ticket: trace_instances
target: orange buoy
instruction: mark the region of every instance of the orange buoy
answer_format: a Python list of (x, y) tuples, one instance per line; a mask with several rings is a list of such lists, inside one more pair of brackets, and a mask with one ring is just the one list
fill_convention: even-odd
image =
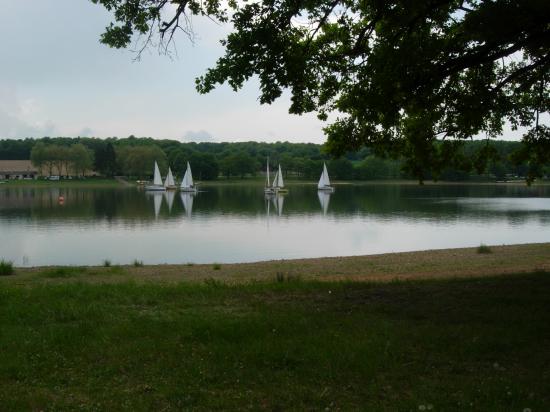
[(59, 196), (58, 201), (60, 205), (64, 204), (65, 199), (64, 196)]

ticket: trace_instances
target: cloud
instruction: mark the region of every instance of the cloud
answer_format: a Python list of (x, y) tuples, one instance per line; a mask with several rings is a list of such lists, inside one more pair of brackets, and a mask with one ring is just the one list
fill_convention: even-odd
[(204, 130), (193, 131), (189, 130), (187, 131), (186, 131), (183, 137), (185, 141), (192, 142), (213, 142), (214, 140), (213, 136), (208, 132)]
[(89, 127), (85, 127), (79, 131), (77, 135), (81, 137), (92, 137), (94, 133), (93, 129), (92, 129)]
[(15, 138), (36, 137), (51, 136), (55, 134), (56, 128), (54, 124), (48, 120), (36, 120), (31, 118), (36, 116), (36, 102), (32, 99), (28, 99), (22, 102), (19, 101), (15, 87), (12, 86), (0, 85), (0, 138)]

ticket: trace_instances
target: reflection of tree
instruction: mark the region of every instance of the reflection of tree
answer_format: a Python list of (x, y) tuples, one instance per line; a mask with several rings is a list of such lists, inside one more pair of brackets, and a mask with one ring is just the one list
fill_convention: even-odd
[[(543, 222), (550, 222), (550, 207), (533, 210), (509, 207), (495, 208), (483, 204), (492, 199), (498, 204), (499, 198), (550, 197), (550, 187), (496, 186), (437, 185), (420, 187), (415, 185), (340, 185), (330, 197), (330, 215), (336, 217), (365, 215), (374, 218), (426, 219), (437, 222), (452, 219), (464, 219), (482, 221), (505, 219), (515, 224), (537, 217)], [(63, 189), (7, 188), (0, 190), (0, 216), (4, 218), (30, 220), (38, 222), (60, 222), (75, 221), (83, 225), (96, 224), (99, 220), (111, 223), (121, 222), (127, 225), (154, 222), (155, 216), (154, 203), (143, 192), (132, 189), (115, 189), (67, 188)], [(222, 185), (208, 187), (197, 196), (192, 197), (192, 215), (190, 202), (174, 201), (171, 211), (166, 205), (159, 209), (159, 220), (189, 217), (230, 215), (254, 217), (266, 216), (266, 206), (262, 186)], [(284, 215), (318, 215), (323, 207), (315, 186), (311, 185), (295, 185), (290, 187), (290, 192), (284, 199)], [(64, 204), (60, 205), (58, 199), (61, 194), (66, 198)], [(272, 212), (277, 210), (272, 202)]]

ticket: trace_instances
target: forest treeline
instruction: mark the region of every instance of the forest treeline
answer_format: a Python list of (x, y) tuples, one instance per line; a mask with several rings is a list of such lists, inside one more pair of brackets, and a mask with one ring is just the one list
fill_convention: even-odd
[[(151, 175), (153, 162), (157, 161), (163, 175), (169, 166), (176, 175), (181, 175), (189, 161), (198, 180), (213, 180), (221, 177), (238, 178), (256, 175), (265, 172), (265, 162), (268, 157), (273, 168), (280, 163), (286, 176), (307, 179), (318, 179), (323, 162), (327, 163), (331, 178), (341, 180), (407, 179), (413, 176), (406, 168), (406, 163), (399, 159), (385, 159), (376, 157), (367, 146), (356, 152), (351, 152), (338, 159), (334, 159), (324, 152), (322, 145), (310, 143), (297, 143), (281, 142), (273, 143), (251, 142), (219, 143), (203, 142), (199, 143), (131, 137), (125, 138), (69, 138), (63, 137), (35, 139), (0, 140), (0, 160), (30, 160), (45, 174), (51, 174), (52, 167), (72, 175), (80, 175), (93, 170), (104, 176), (124, 175), (139, 178), (146, 178)], [(517, 160), (515, 154), (520, 148), (520, 142), (475, 140), (464, 143), (459, 160), (447, 165), (439, 176), (425, 176), (436, 180), (461, 181), (483, 179), (503, 180), (509, 178), (526, 178), (530, 165)], [(546, 176), (550, 176), (550, 165), (545, 165), (541, 173)], [(440, 150), (446, 150), (442, 142)]]

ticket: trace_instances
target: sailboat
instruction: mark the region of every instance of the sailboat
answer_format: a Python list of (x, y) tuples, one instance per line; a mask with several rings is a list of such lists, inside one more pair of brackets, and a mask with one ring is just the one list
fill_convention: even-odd
[(154, 184), (145, 186), (145, 190), (150, 191), (164, 191), (166, 190), (164, 186), (163, 185), (161, 176), (159, 168), (157, 163), (155, 160), (154, 169), (154, 176), (153, 183)]
[(278, 169), (276, 173), (273, 183), (272, 187), (276, 193), (284, 193), (288, 192), (288, 190), (284, 188), (284, 183), (280, 163)]
[(164, 183), (164, 186), (166, 190), (173, 190), (177, 189), (172, 172), (170, 167), (169, 167), (167, 176)]
[(266, 195), (270, 195), (275, 194), (275, 190), (274, 187), (271, 186), (270, 181), (269, 161), (269, 157), (267, 160), (266, 173), (266, 182), (264, 190), (264, 192)]
[(187, 162), (187, 168), (183, 178), (180, 186), (180, 190), (183, 192), (196, 192), (197, 190), (195, 186), (194, 186), (191, 169), (189, 162)]
[(329, 177), (325, 162), (323, 165), (323, 170), (318, 183), (318, 190), (321, 191), (330, 191), (330, 192), (334, 191), (334, 189), (330, 184), (330, 183)]

